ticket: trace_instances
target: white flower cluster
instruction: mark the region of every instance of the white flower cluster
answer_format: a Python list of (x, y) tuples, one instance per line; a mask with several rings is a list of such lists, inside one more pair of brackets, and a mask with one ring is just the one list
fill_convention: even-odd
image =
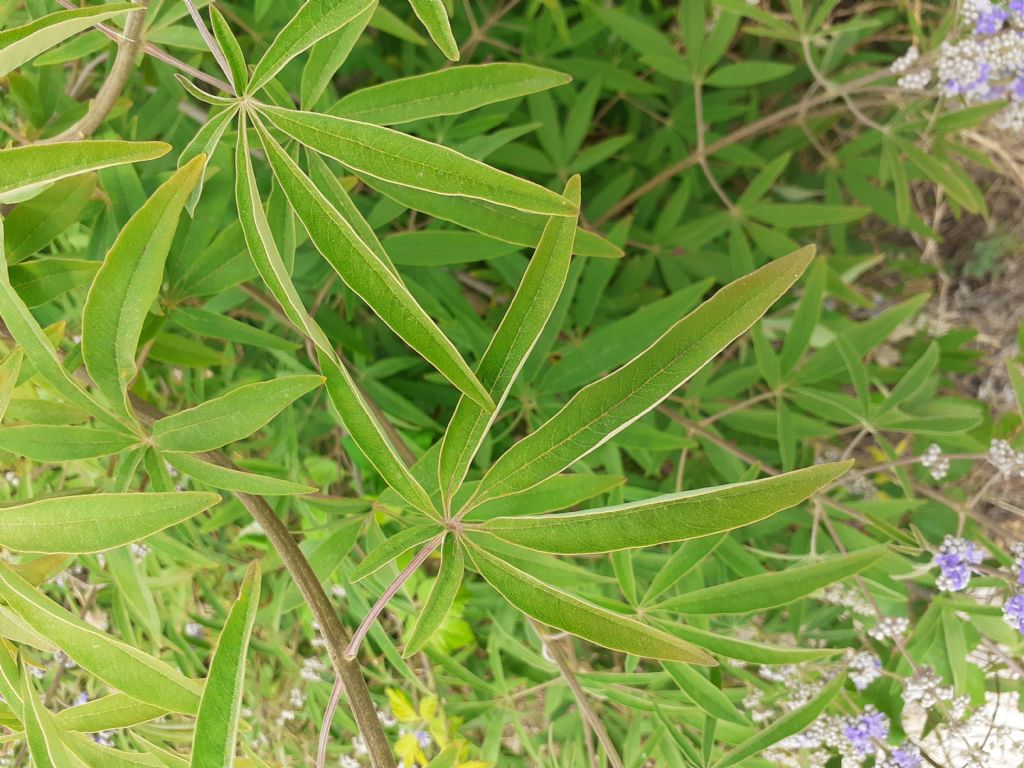
[[(1003, 100), (1009, 103), (993, 119), (993, 124), (1004, 130), (1024, 131), (1024, 0), (963, 0), (960, 7), (961, 38), (948, 40), (941, 45), (934, 73), (938, 91), (942, 96), (960, 98), (967, 106)], [(901, 75), (897, 85), (907, 90), (924, 91), (933, 80), (932, 68), (920, 65), (920, 51), (912, 47), (891, 65), (891, 72)]]
[(863, 616), (871, 616), (874, 612), (874, 608), (858, 589), (850, 586), (838, 583), (834, 583), (822, 589), (815, 597), (822, 602), (843, 607), (856, 614)]
[(297, 713), (304, 708), (306, 701), (305, 693), (300, 688), (291, 688), (289, 695), (289, 706), (281, 710), (276, 720), (277, 727), (282, 727), (287, 723), (295, 720)]
[(910, 626), (910, 622), (908, 618), (904, 617), (893, 617), (887, 616), (881, 618), (875, 626), (868, 630), (869, 636), (876, 640), (881, 641), (888, 639), (895, 639), (901, 637), (906, 634)]
[(849, 659), (849, 678), (858, 690), (863, 690), (882, 675), (882, 663), (879, 657), (868, 650), (852, 653)]
[(315, 657), (308, 657), (303, 660), (302, 667), (300, 671), (300, 677), (304, 680), (311, 682), (320, 682), (322, 673), (326, 668), (323, 662), (319, 658)]
[(925, 709), (930, 709), (940, 702), (952, 702), (955, 696), (955, 691), (952, 686), (943, 686), (941, 678), (929, 667), (920, 667), (911, 677), (904, 679), (904, 699), (906, 703), (914, 702), (918, 703)]
[(928, 446), (926, 451), (922, 456), (920, 461), (923, 466), (928, 469), (933, 479), (938, 481), (944, 479), (948, 474), (950, 466), (949, 458), (942, 455), (941, 447), (937, 443), (933, 443)]
[(1006, 479), (1013, 475), (1024, 477), (1024, 451), (1014, 451), (1008, 441), (1001, 439), (993, 439), (988, 454), (988, 460)]

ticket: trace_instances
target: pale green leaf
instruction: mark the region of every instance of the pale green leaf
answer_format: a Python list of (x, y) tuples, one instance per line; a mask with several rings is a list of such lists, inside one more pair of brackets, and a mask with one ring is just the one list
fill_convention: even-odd
[(884, 545), (793, 567), (777, 572), (764, 573), (689, 592), (661, 602), (659, 608), (687, 614), (741, 614), (781, 606), (807, 596), (828, 585), (854, 575), (876, 564), (888, 552)]
[(168, 452), (165, 458), (180, 472), (204, 484), (220, 490), (235, 491), (257, 495), (268, 496), (306, 494), (315, 492), (317, 488), (281, 479), (247, 472), (213, 463), (188, 454)]
[(818, 465), (769, 478), (660, 496), (652, 499), (593, 510), (550, 515), (493, 518), (479, 526), (481, 530), (517, 545), (555, 554), (582, 554), (606, 552), (696, 538), (734, 529), (766, 518), (803, 501), (847, 471), (853, 465), (852, 461)]
[(0, 365), (0, 421), (2, 421), (10, 403), (13, 392), (17, 385), (24, 354), (20, 348), (16, 349), (6, 356)]
[(197, 716), (190, 766), (194, 768), (230, 768), (234, 760), (239, 715), (241, 707), (246, 659), (253, 625), (259, 605), (260, 587), (260, 570), (258, 561), (253, 561), (250, 565), (238, 597), (229, 614), (212, 658)]
[(591, 384), (576, 394), (557, 414), (511, 448), (492, 465), (467, 506), (475, 506), (485, 500), (525, 490), (562, 471), (627, 427), (671, 394), (741, 334), (752, 326), (797, 279), (813, 258), (814, 247), (807, 247), (775, 261), (723, 288), (709, 300), (678, 322), (648, 348), (613, 373)]
[(475, 567), (494, 589), (514, 606), (543, 624), (568, 632), (607, 648), (638, 656), (714, 666), (715, 661), (698, 647), (642, 623), (624, 614), (616, 613), (561, 591), (546, 584), (475, 545), (469, 552)]
[(322, 384), (324, 377), (312, 375), (296, 375), (241, 386), (192, 408), (164, 417), (153, 424), (153, 436), (161, 450), (189, 453), (211, 451), (228, 444), (248, 437), (260, 429), (294, 401)]
[(106, 20), (140, 8), (134, 3), (112, 3), (55, 12), (40, 17), (25, 25), (0, 31), (0, 78), (41, 53), (57, 45), (74, 35)]
[(120, 691), (141, 701), (175, 712), (194, 713), (199, 703), (199, 686), (165, 663), (101, 632), (40, 594), (5, 564), (0, 561), (0, 597), (38, 632), (52, 641), (81, 667)]
[(421, 650), (444, 621), (453, 604), (462, 582), (464, 570), (464, 557), (461, 546), (455, 536), (448, 535), (445, 539), (442, 546), (441, 564), (427, 599), (419, 613), (402, 655), (407, 658)]
[(6, 450), (36, 461), (49, 462), (58, 462), (101, 457), (119, 452), (139, 443), (140, 437), (109, 429), (78, 426), (48, 425), (23, 425), (0, 428), (0, 450)]
[[(551, 217), (514, 297), (477, 368), (476, 375), (497, 407), (489, 413), (467, 397), (460, 399), (442, 441), (439, 459), (438, 474), (444, 507), (448, 509), (451, 500), (465, 478), (472, 460), (545, 326), (560, 296), (567, 277), (573, 241), (576, 231), (576, 219), (569, 217)], [(567, 184), (564, 195), (578, 205), (580, 198), (580, 177), (574, 176)]]
[(260, 110), (279, 129), (296, 140), (320, 153), (333, 158), (355, 171), (404, 186), (443, 195), (478, 199), (519, 210), (547, 215), (575, 216), (579, 206), (550, 190), (484, 164), (443, 146), (384, 127), (333, 116), (268, 106)]
[(23, 664), (21, 675), (22, 681), (21, 697), (22, 701), (22, 718), (25, 729), (25, 735), (34, 768), (70, 768), (71, 759), (62, 741), (59, 727), (54, 723), (52, 714), (46, 710), (38, 694), (31, 683), (32, 676)]
[(382, 543), (370, 550), (360, 563), (349, 573), (349, 581), (355, 583), (369, 576), (401, 555), (416, 547), (441, 534), (443, 530), (439, 524), (423, 524), (406, 528), (386, 540)]
[(82, 355), (91, 377), (112, 406), (126, 414), (132, 413), (127, 393), (128, 385), (136, 375), (136, 350), (146, 317), (160, 290), (166, 258), (177, 227), (182, 208), (203, 171), (206, 157), (199, 155), (174, 173), (127, 222), (108, 253), (90, 289), (83, 312)]
[(62, 710), (56, 714), (56, 722), (66, 730), (88, 733), (128, 727), (150, 721), (168, 714), (165, 709), (139, 701), (121, 692), (115, 692)]
[(449, 60), (458, 61), (460, 57), (458, 45), (453, 36), (445, 5), (442, 0), (409, 0), (410, 5), (436, 45)]
[(445, 115), (461, 114), (491, 104), (547, 90), (571, 82), (571, 76), (553, 70), (523, 63), (497, 62), (448, 68), (425, 74), (393, 80), (358, 90), (344, 96), (330, 110), (330, 114), (379, 125), (388, 125)]
[(359, 236), (352, 226), (337, 210), (268, 133), (258, 126), (263, 144), (275, 174), (296, 213), (320, 252), (350, 288), (364, 300), (389, 327), (461, 390), (489, 409), (494, 407), (486, 391), (450, 341), (437, 327), (401, 281)]
[(326, 37), (358, 17), (369, 8), (377, 5), (376, 0), (307, 0), (280, 31), (253, 70), (250, 81), (245, 93), (252, 94), (265, 86), (288, 62), (320, 40)]
[(0, 545), (19, 552), (76, 554), (102, 551), (140, 540), (166, 528), (178, 524), (215, 505), (221, 499), (217, 494), (202, 492), (168, 492), (164, 493), (102, 493), (37, 499), (0, 509)]
[(80, 141), (49, 143), (40, 143), (0, 150), (0, 196), (6, 198), (27, 193), (64, 178), (117, 165), (154, 159), (166, 154), (172, 147), (164, 142), (132, 142), (116, 140), (100, 141)]

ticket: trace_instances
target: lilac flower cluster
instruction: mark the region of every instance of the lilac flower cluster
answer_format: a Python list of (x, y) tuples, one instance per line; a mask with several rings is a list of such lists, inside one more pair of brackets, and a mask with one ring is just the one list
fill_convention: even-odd
[(878, 742), (882, 742), (888, 737), (890, 726), (888, 717), (872, 706), (868, 706), (860, 715), (850, 719), (843, 730), (843, 734), (850, 746), (857, 755), (862, 757), (876, 750)]
[[(941, 46), (934, 74), (937, 78), (939, 93), (947, 97), (955, 97), (970, 105), (1006, 100), (1009, 104), (992, 120), (997, 127), (1018, 131), (1024, 130), (1024, 0), (962, 0), (960, 18), (963, 37), (956, 41), (946, 41)], [(898, 85), (909, 90), (924, 90), (932, 82), (932, 69), (918, 66), (919, 52), (912, 48), (892, 65), (892, 71), (901, 75)]]
[(1005, 604), (1003, 609), (1005, 621), (1011, 626), (1024, 635), (1024, 593), (1012, 596)]
[(920, 768), (922, 765), (922, 759), (920, 751), (916, 746), (906, 744), (895, 749), (889, 754), (885, 760), (877, 764), (877, 768)]
[(981, 563), (984, 558), (984, 551), (970, 540), (946, 535), (943, 543), (933, 558), (933, 564), (940, 568), (940, 573), (936, 580), (936, 587), (941, 591), (959, 591), (967, 588), (972, 572), (972, 567)]

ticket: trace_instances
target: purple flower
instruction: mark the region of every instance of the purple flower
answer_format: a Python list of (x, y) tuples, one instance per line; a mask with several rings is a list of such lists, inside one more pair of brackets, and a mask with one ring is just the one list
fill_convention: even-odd
[(1017, 594), (1009, 599), (1003, 607), (1004, 618), (1008, 624), (1024, 634), (1024, 594)]
[(1010, 12), (1024, 15), (1024, 0), (1010, 0), (1009, 7)]
[(415, 734), (419, 746), (423, 749), (429, 748), (432, 743), (432, 737), (427, 731), (417, 730)]
[(984, 552), (972, 541), (947, 535), (933, 559), (933, 564), (940, 568), (940, 573), (936, 580), (936, 587), (942, 591), (961, 591), (968, 585), (972, 571), (971, 566), (980, 564), (984, 557)]
[(890, 765), (894, 768), (920, 768), (922, 761), (919, 750), (915, 747), (910, 745), (905, 744), (891, 753), (887, 765)]
[(887, 717), (872, 706), (868, 706), (861, 715), (849, 721), (843, 731), (845, 737), (859, 756), (864, 756), (874, 749), (876, 741), (883, 741), (889, 736), (889, 721)]
[(991, 4), (988, 9), (980, 14), (977, 19), (975, 29), (975, 34), (989, 36), (998, 33), (1010, 15), (1005, 9)]

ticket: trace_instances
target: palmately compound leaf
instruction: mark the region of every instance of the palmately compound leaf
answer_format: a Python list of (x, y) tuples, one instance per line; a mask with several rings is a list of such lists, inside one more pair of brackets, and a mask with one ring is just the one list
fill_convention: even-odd
[(103, 551), (137, 541), (188, 519), (210, 508), (220, 501), (218, 494), (203, 492), (165, 492), (161, 493), (103, 493), (38, 499), (0, 509), (0, 546), (19, 552), (79, 554)]
[(83, 311), (82, 355), (90, 376), (114, 408), (125, 414), (132, 414), (126, 388), (136, 374), (136, 350), (145, 320), (153, 303), (159, 295), (166, 260), (184, 204), (203, 172), (206, 157), (199, 155), (176, 171), (127, 222), (112, 246), (94, 280)]
[(660, 602), (658, 608), (688, 614), (740, 614), (777, 607), (806, 596), (828, 585), (858, 573), (876, 564), (887, 552), (886, 546), (877, 546), (855, 552), (789, 568), (779, 572), (765, 573), (694, 591)]
[(442, 0), (408, 0), (413, 10), (434, 42), (445, 56), (452, 61), (458, 61), (460, 57), (459, 49), (452, 32), (446, 8)]
[[(441, 445), (438, 469), (439, 481), (445, 509), (464, 480), (472, 460), (547, 322), (562, 292), (568, 272), (577, 222), (573, 217), (551, 217), (514, 297), (477, 368), (476, 375), (498, 407), (489, 413), (466, 397), (461, 398), (450, 421)], [(580, 200), (580, 179), (575, 175), (566, 186), (564, 196), (578, 205)]]
[(352, 226), (335, 208), (274, 139), (260, 126), (256, 126), (276, 177), (284, 189), (290, 203), (319, 251), (351, 289), (371, 307), (377, 315), (411, 347), (462, 391), (475, 399), (485, 408), (493, 409), (494, 405), (487, 393), (449, 339), (437, 327), (401, 281), (358, 235)]
[(450, 535), (445, 538), (442, 546), (441, 565), (427, 598), (414, 625), (403, 653), (403, 657), (408, 657), (418, 652), (429, 640), (434, 633), (443, 623), (454, 602), (462, 581), (465, 566), (462, 548), (455, 536)]
[(535, 431), (514, 445), (490, 467), (467, 506), (472, 507), (486, 500), (523, 491), (562, 471), (601, 445), (659, 404), (757, 321), (795, 282), (813, 259), (814, 248), (809, 246), (770, 263), (751, 274), (732, 282), (673, 326), (650, 346), (616, 371), (582, 389), (554, 416)]
[(344, 96), (329, 109), (330, 114), (379, 125), (391, 125), (432, 117), (464, 113), (490, 104), (547, 90), (571, 82), (571, 76), (553, 70), (524, 63), (495, 62), (486, 64), (459, 66), (390, 81), (355, 91)]
[(293, 402), (322, 384), (323, 377), (315, 375), (294, 375), (241, 386), (192, 408), (164, 417), (153, 424), (153, 436), (160, 448), (165, 451), (194, 453), (214, 450), (228, 444), (248, 437), (265, 425)]
[(338, 117), (269, 106), (260, 109), (273, 125), (296, 140), (322, 154), (332, 157), (353, 170), (400, 185), (444, 195), (479, 199), (520, 210), (547, 215), (576, 216), (579, 207), (555, 192), (492, 167), (443, 146), (384, 127)]
[(16, 196), (28, 195), (34, 190), (42, 190), (43, 186), (68, 177), (117, 165), (154, 159), (166, 154), (172, 147), (164, 142), (133, 142), (117, 140), (89, 140), (30, 145), (0, 150), (0, 199), (12, 200)]
[(715, 666), (714, 659), (698, 647), (658, 629), (650, 627), (627, 615), (613, 612), (559, 590), (520, 570), (478, 546), (472, 546), (468, 551), (476, 568), (489, 584), (512, 605), (543, 624), (568, 632), (607, 648), (643, 657)]
[(191, 714), (197, 710), (200, 697), (200, 686), (167, 664), (98, 630), (39, 593), (5, 563), (0, 562), (0, 598), (36, 631), (51, 641), (81, 667), (116, 689), (142, 701), (170, 711)]
[(74, 35), (108, 19), (133, 11), (145, 11), (134, 3), (111, 3), (54, 12), (37, 18), (25, 25), (0, 31), (0, 76), (3, 76), (42, 53)]
[(32, 676), (24, 665), (21, 672), (22, 686), (21, 690), (22, 708), (22, 720), (25, 730), (25, 735), (33, 765), (37, 768), (67, 768), (73, 764), (62, 740), (59, 726), (54, 723), (53, 716), (44, 706), (31, 682)]
[(213, 655), (198, 711), (190, 764), (191, 768), (230, 768), (234, 760), (239, 715), (241, 707), (246, 659), (254, 621), (259, 604), (260, 588), (260, 570), (258, 561), (253, 561), (250, 565), (236, 601), (230, 611)]
[(246, 92), (252, 94), (265, 86), (288, 62), (320, 40), (326, 37), (360, 16), (364, 11), (377, 4), (377, 0), (307, 0), (280, 31), (253, 70)]
[(540, 551), (558, 554), (582, 554), (606, 552), (696, 538), (733, 529), (759, 521), (802, 502), (846, 472), (854, 462), (849, 461), (814, 466), (769, 478), (666, 495), (647, 500), (580, 512), (534, 516), (498, 517), (483, 523), (479, 528), (508, 542)]

